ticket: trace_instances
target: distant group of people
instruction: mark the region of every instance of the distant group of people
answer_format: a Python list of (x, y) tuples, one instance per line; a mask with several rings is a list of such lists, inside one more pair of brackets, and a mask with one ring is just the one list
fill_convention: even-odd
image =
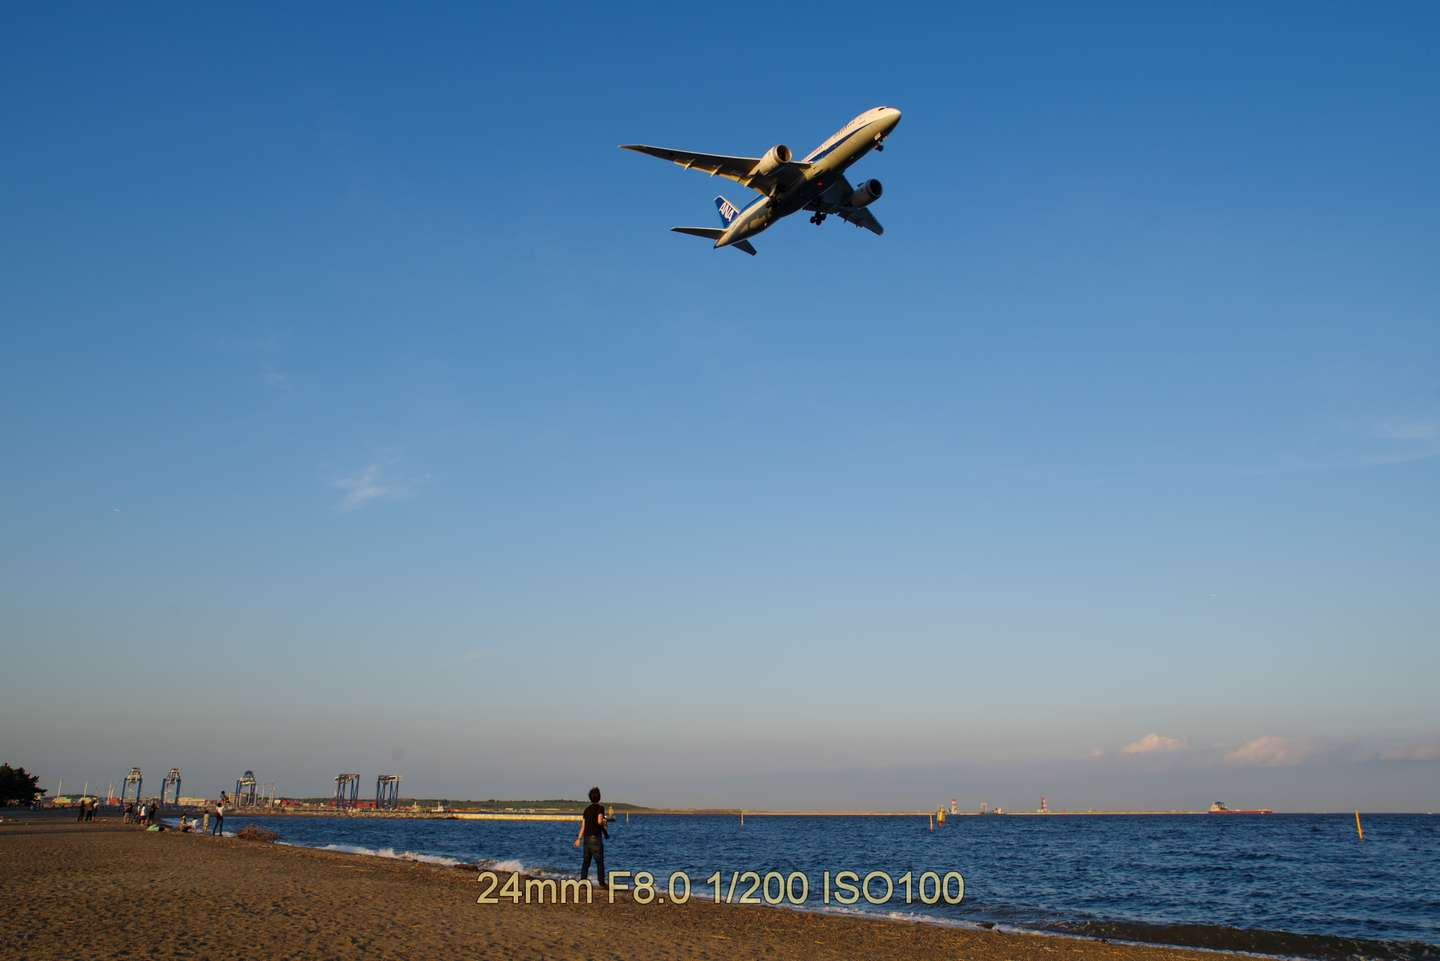
[[(218, 801), (208, 802), (203, 818), (194, 818), (181, 814), (178, 829), (183, 833), (206, 833), (222, 836), (224, 815), (229, 801), (228, 795), (223, 790)], [(162, 831), (166, 829), (160, 819), (160, 803), (154, 799), (125, 803), (122, 812), (123, 823), (135, 823), (152, 830)], [(93, 805), (87, 811), (83, 808), (76, 820), (92, 820), (94, 809)]]
[(77, 810), (76, 822), (86, 821), (85, 822), (93, 821), (99, 804), (99, 798), (92, 798), (87, 796), (80, 799)]
[(127, 802), (123, 808), (122, 819), (123, 823), (136, 823), (146, 827), (159, 826), (159, 802), (152, 800), (147, 801)]

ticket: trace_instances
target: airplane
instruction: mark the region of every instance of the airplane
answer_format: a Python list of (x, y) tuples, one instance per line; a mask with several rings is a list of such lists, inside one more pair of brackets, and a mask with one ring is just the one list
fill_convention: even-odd
[(621, 149), (639, 152), (734, 181), (757, 191), (762, 195), (742, 209), (722, 196), (714, 198), (723, 227), (672, 227), (675, 232), (714, 240), (714, 248), (733, 247), (753, 256), (757, 253), (749, 239), (787, 215), (803, 209), (813, 212), (809, 222), (819, 226), (830, 213), (880, 236), (884, 229), (867, 207), (882, 196), (883, 188), (879, 179), (864, 180), (858, 189), (851, 185), (843, 172), (872, 149), (884, 150), (884, 143), (901, 118), (900, 109), (882, 105), (859, 114), (802, 160), (794, 160), (789, 146), (778, 143), (759, 158), (700, 153), (638, 144), (621, 145)]

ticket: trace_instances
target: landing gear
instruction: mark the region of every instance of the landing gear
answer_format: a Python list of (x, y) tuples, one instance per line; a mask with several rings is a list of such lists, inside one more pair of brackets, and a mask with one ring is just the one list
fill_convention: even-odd
[(817, 212), (810, 217), (810, 222), (817, 226), (821, 225), (828, 214), (821, 212)]
[(883, 153), (884, 147), (884, 142), (877, 141), (875, 145), (875, 150)]

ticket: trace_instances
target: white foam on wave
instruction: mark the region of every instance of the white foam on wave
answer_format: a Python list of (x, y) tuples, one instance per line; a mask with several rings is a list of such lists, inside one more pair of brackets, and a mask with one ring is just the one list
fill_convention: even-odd
[(525, 871), (525, 866), (519, 859), (508, 859), (506, 860), (485, 861), (481, 863), (485, 869), (501, 872), (506, 872), (521, 873)]
[(448, 866), (463, 866), (467, 863), (452, 857), (409, 851), (396, 851), (392, 846), (376, 849), (355, 845), (337, 844), (333, 843), (319, 846), (318, 850), (324, 850), (401, 860)]
[(425, 864), (440, 864), (445, 867), (476, 867), (505, 875), (525, 875), (529, 877), (553, 877), (557, 879), (575, 878), (575, 873), (553, 867), (528, 867), (517, 857), (485, 857), (469, 862), (442, 854), (428, 854), (417, 852), (399, 852), (391, 847), (364, 847), (359, 844), (303, 844), (296, 841), (275, 841), (290, 847), (308, 847), (319, 852), (335, 852), (343, 854), (363, 854), (367, 857), (387, 857), (405, 862), (419, 862)]
[(467, 861), (452, 857), (412, 851), (396, 851), (393, 847), (371, 848), (363, 846), (337, 843), (314, 845), (279, 840), (280, 845), (302, 847), (335, 852), (418, 862), (453, 867), (473, 867), (501, 873), (520, 873), (528, 876), (565, 878), (572, 877), (571, 873), (540, 868), (529, 868), (519, 859), (494, 859), (484, 858), (473, 861)]

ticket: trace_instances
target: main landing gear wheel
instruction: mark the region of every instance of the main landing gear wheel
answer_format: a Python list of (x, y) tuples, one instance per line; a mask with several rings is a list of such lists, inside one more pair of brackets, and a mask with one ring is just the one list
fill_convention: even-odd
[(823, 213), (816, 213), (810, 218), (810, 222), (817, 226), (821, 225), (828, 214)]

